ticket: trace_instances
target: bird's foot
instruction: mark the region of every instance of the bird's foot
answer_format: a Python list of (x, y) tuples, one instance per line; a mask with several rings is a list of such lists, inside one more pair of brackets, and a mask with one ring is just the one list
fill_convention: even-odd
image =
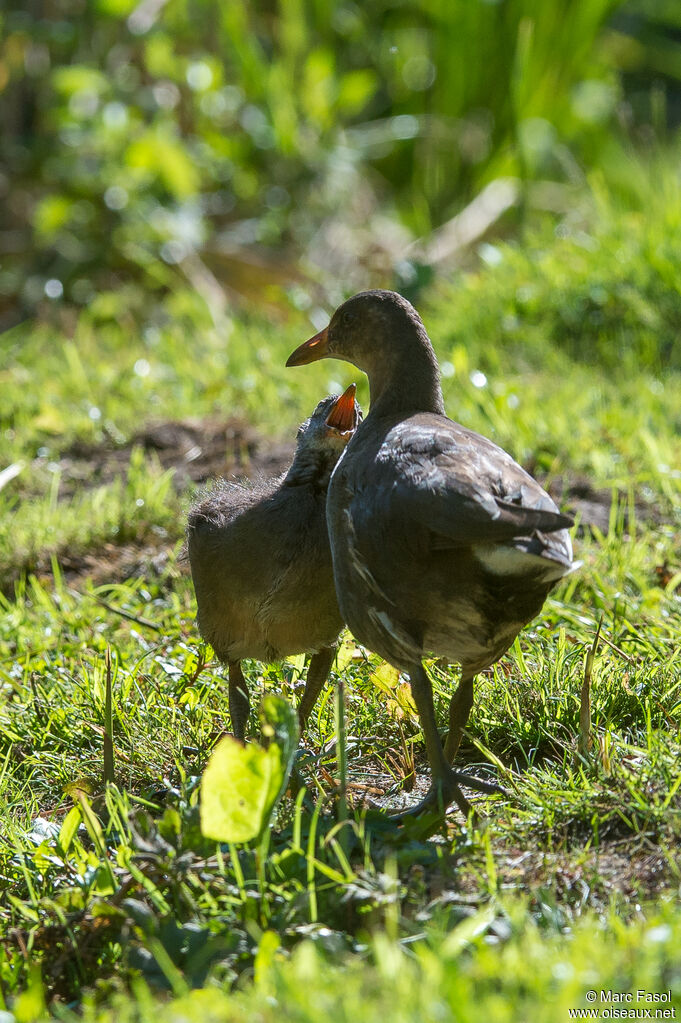
[(495, 782), (488, 781), (459, 771), (452, 771), (453, 775), (456, 781), (459, 786), (465, 786), (473, 790), (489, 795), (508, 795), (507, 791), (501, 786)]
[(440, 776), (433, 778), (430, 788), (425, 797), (416, 805), (391, 816), (391, 820), (399, 823), (404, 822), (427, 815), (433, 815), (435, 819), (441, 821), (445, 818), (447, 809), (454, 802), (466, 819), (471, 818), (474, 824), (478, 824), (480, 819), (473, 808), (460, 789), (460, 783), (468, 784), (467, 777), (449, 769)]

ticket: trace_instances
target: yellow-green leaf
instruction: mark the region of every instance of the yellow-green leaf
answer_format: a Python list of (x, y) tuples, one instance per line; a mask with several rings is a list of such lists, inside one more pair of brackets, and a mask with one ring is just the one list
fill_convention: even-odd
[(348, 72), (342, 77), (337, 98), (337, 107), (342, 113), (350, 115), (359, 113), (375, 92), (377, 83), (375, 73), (369, 69), (361, 69)]
[(58, 843), (61, 850), (64, 854), (67, 853), (80, 825), (82, 818), (82, 814), (79, 806), (74, 806), (67, 814), (62, 824), (59, 834)]
[(220, 841), (245, 842), (258, 837), (267, 822), (283, 778), (283, 768), (279, 749), (274, 743), (266, 750), (255, 744), (244, 745), (229, 735), (221, 741), (215, 749), (205, 769), (201, 786), (201, 829), (207, 837)]
[(399, 671), (387, 662), (383, 662), (370, 676), (370, 680), (375, 686), (388, 695), (392, 695), (399, 683)]
[(47, 241), (51, 240), (59, 231), (63, 227), (69, 222), (74, 205), (73, 201), (67, 197), (59, 195), (48, 195), (38, 202), (34, 212), (33, 221), (36, 234)]
[(274, 808), (284, 789), (293, 763), (298, 740), (298, 727), (297, 716), (292, 706), (278, 696), (266, 696), (261, 705), (260, 718), (263, 735), (268, 745), (264, 748), (254, 743), (244, 746), (232, 737), (226, 737), (215, 749), (204, 772), (201, 788), (201, 829), (207, 837), (226, 842), (244, 842), (257, 838), (268, 825)]
[(200, 184), (200, 174), (180, 141), (165, 131), (154, 131), (150, 130), (143, 133), (131, 142), (125, 154), (126, 165), (150, 180), (158, 179), (173, 196), (179, 199), (190, 197), (198, 191)]

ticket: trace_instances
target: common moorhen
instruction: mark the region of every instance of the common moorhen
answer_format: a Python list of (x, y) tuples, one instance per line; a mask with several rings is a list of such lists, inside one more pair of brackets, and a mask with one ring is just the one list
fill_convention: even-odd
[[(446, 418), (438, 364), (422, 320), (409, 302), (392, 291), (367, 291), (354, 296), (337, 309), (328, 326), (293, 352), (286, 365), (297, 366), (327, 357), (349, 361), (369, 375), (371, 411), (349, 444), (332, 477), (327, 497), (327, 518), (340, 611), (355, 638), (407, 673), (422, 725), (432, 776), (430, 791), (414, 813), (437, 802), (448, 805), (453, 799), (465, 814), (470, 808), (451, 768), (473, 702), (473, 677), (501, 657), (524, 625), (537, 615), (552, 585), (572, 569), (571, 519), (561, 513), (546, 492), (504, 451), (489, 440)], [(431, 654), (461, 663), (461, 682), (451, 700), (446, 750), (438, 736), (431, 685), (421, 660)]]
[(234, 735), (243, 741), (250, 708), (248, 690), (239, 662), (246, 657), (269, 662), (300, 653), (312, 654), (298, 714), (302, 729), (328, 675), (335, 652), (335, 642), (343, 625), (336, 598), (325, 514), (326, 494), (331, 473), (362, 417), (353, 383), (340, 397), (330, 396), (320, 401), (311, 417), (299, 427), (296, 451), (291, 466), (282, 477), (249, 486), (222, 481), (188, 513), (187, 546), (197, 601), (199, 630), (221, 660), (228, 664), (230, 713)]

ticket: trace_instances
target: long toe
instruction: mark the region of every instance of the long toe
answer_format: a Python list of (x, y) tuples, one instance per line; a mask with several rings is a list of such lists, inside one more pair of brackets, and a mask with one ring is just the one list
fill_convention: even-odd
[(482, 779), (464, 773), (459, 771), (452, 771), (453, 775), (458, 785), (467, 787), (474, 791), (489, 795), (500, 795), (507, 796), (508, 792), (501, 786), (495, 782)]
[(471, 815), (474, 821), (478, 819), (477, 814), (462, 792), (459, 783), (465, 777), (451, 770), (445, 773), (440, 778), (434, 779), (425, 797), (417, 804), (397, 814), (391, 815), (391, 819), (397, 822), (433, 813), (442, 821), (449, 806), (454, 802), (466, 819)]

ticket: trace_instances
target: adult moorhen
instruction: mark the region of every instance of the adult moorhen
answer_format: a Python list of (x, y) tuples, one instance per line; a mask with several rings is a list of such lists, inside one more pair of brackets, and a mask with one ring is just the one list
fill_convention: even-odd
[(325, 515), (326, 494), (331, 473), (362, 417), (353, 384), (340, 396), (325, 397), (299, 429), (295, 456), (284, 476), (249, 486), (222, 481), (190, 511), (187, 529), (187, 546), (197, 601), (199, 630), (221, 660), (228, 664), (230, 713), (234, 736), (243, 741), (250, 708), (248, 689), (239, 663), (245, 656), (269, 662), (302, 652), (312, 654), (298, 714), (302, 729), (328, 675), (335, 652), (335, 642), (343, 625), (336, 598)]
[[(371, 411), (356, 433), (333, 474), (327, 498), (327, 518), (340, 611), (356, 639), (408, 674), (422, 726), (432, 777), (430, 791), (412, 814), (440, 801), (446, 807), (453, 799), (465, 814), (471, 810), (450, 767), (473, 703), (473, 677), (501, 657), (522, 627), (538, 614), (552, 585), (572, 569), (572, 549), (567, 529), (573, 521), (561, 513), (548, 495), (503, 449), (446, 417), (436, 357), (422, 321), (410, 303), (392, 291), (366, 291), (341, 304), (328, 326), (293, 352), (286, 365), (297, 366), (328, 357), (351, 362), (369, 375)], [(461, 682), (451, 701), (446, 750), (437, 732), (431, 683), (421, 663), (430, 654), (461, 663)]]

